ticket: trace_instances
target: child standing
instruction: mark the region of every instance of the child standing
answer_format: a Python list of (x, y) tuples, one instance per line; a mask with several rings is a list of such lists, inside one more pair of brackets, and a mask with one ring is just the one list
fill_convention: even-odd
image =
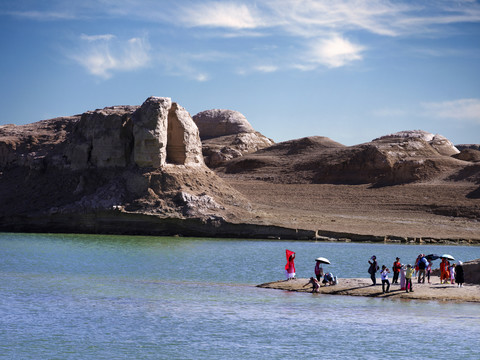
[(430, 285), (430, 281), (431, 271), (432, 261), (429, 261), (429, 262), (426, 269), (426, 274), (427, 276), (428, 282)]
[(405, 290), (406, 288), (406, 281), (405, 276), (406, 272), (405, 265), (401, 265), (400, 272), (400, 282), (401, 290)]
[(455, 263), (452, 263), (450, 267), (449, 266), (450, 276), (451, 284), (454, 284), (455, 282), (455, 269), (456, 271), (455, 267), (456, 267)]
[[(386, 292), (389, 293), (390, 283), (388, 279), (388, 273), (390, 273), (389, 269), (384, 265), (382, 265), (381, 275), (382, 287), (382, 292), (384, 293)], [(387, 287), (385, 291), (385, 288), (385, 284), (387, 284)]]
[(412, 276), (414, 275), (415, 269), (409, 264), (408, 263), (405, 276), (406, 280), (406, 291), (408, 294), (409, 288), (410, 285), (410, 292), (413, 292)]

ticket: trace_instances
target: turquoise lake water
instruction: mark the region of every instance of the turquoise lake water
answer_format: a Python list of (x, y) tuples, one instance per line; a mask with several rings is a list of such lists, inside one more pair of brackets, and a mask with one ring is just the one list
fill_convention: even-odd
[(297, 277), (313, 276), (314, 257), (323, 256), (329, 258), (333, 264), (323, 267), (341, 277), (367, 277), (368, 260), (374, 253), (380, 263), (390, 267), (397, 255), (405, 262), (414, 262), (418, 253), (448, 253), (463, 261), (480, 258), (480, 247), (307, 242), (303, 241), (264, 241), (76, 235), (0, 234), (0, 359), (291, 359), (318, 358), (409, 359), (413, 358), (434, 359), (449, 357), (465, 359), (479, 359), (480, 321), (480, 305), (338, 296), (288, 292), (255, 288), (258, 284), (284, 278), (285, 248), (296, 251)]

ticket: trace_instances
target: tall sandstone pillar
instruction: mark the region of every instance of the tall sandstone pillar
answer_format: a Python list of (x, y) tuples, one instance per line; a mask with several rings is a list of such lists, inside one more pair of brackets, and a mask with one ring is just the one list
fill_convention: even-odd
[(188, 112), (182, 107), (176, 103), (172, 103), (171, 98), (149, 97), (136, 112), (133, 117), (133, 132), (134, 142), (133, 159), (136, 165), (143, 167), (151, 167), (158, 168), (168, 163), (179, 165), (183, 165), (204, 164), (202, 152), (202, 145), (199, 134), (198, 128)]
[(167, 154), (167, 163), (186, 165), (199, 164), (203, 164), (202, 145), (199, 134), (199, 131), (195, 123), (188, 112), (182, 107), (176, 103), (173, 103), (169, 113), (168, 120)]
[(168, 119), (168, 114), (172, 104), (171, 98), (151, 97), (147, 99), (136, 112), (133, 119), (134, 153), (133, 151), (134, 162), (141, 167), (151, 167), (158, 168), (162, 166), (166, 163), (166, 154)]

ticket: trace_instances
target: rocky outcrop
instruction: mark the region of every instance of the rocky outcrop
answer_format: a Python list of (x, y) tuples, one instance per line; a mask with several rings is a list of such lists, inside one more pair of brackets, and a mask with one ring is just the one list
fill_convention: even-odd
[(236, 111), (217, 109), (203, 111), (192, 117), (199, 129), (202, 140), (230, 135), (235, 135), (241, 133), (255, 133), (254, 129), (247, 120), (244, 115)]
[(480, 259), (475, 259), (477, 260), (474, 260), (463, 263), (465, 281), (466, 283), (475, 284), (480, 284)]
[(457, 154), (451, 156), (453, 157), (460, 160), (472, 162), (480, 162), (480, 152), (479, 150), (469, 149), (463, 149)]
[(434, 134), (421, 130), (407, 130), (384, 136), (374, 139), (373, 142), (393, 143), (398, 143), (402, 146), (406, 146), (412, 148), (412, 150), (424, 151), (428, 151), (423, 144), (428, 143), (439, 155), (450, 156), (459, 153), (459, 150), (447, 139), (443, 135)]
[(480, 144), (459, 144), (454, 146), (460, 151), (467, 149), (471, 149), (480, 151)]
[(117, 106), (94, 111), (89, 111), (81, 115), (79, 121), (75, 123), (71, 131), (67, 134), (66, 142), (61, 145), (62, 149), (51, 149), (58, 154), (47, 153), (47, 160), (50, 165), (50, 158), (54, 156), (58, 156), (63, 153), (62, 161), (55, 162), (55, 166), (79, 170), (86, 169), (90, 167), (107, 168), (124, 167), (130, 164), (132, 151), (132, 144), (133, 140), (131, 116), (136, 108), (127, 106)]
[(150, 97), (140, 106), (117, 106), (101, 109), (70, 117), (62, 117), (22, 126), (7, 125), (0, 128), (0, 223), (6, 224), (22, 216), (38, 219), (48, 216), (50, 220), (75, 214), (92, 214), (102, 211), (150, 214), (163, 218), (207, 218), (214, 216), (225, 221), (248, 217), (251, 206), (245, 198), (226, 184), (204, 165), (202, 147), (198, 129), (187, 111), (169, 98)]
[(223, 164), (227, 161), (272, 145), (274, 142), (260, 133), (254, 130), (243, 114), (236, 111), (215, 109), (213, 110), (207, 110), (196, 114), (193, 118), (199, 129), (202, 141), (204, 158), (207, 165), (214, 168)]

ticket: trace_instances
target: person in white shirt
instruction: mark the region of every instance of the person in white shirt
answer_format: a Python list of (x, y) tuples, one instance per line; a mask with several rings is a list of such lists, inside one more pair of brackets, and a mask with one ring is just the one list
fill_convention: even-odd
[[(382, 265), (381, 275), (382, 287), (382, 292), (384, 293), (389, 293), (390, 283), (388, 279), (388, 273), (390, 273), (389, 269), (384, 265)], [(387, 285), (386, 291), (385, 289), (385, 285)]]

